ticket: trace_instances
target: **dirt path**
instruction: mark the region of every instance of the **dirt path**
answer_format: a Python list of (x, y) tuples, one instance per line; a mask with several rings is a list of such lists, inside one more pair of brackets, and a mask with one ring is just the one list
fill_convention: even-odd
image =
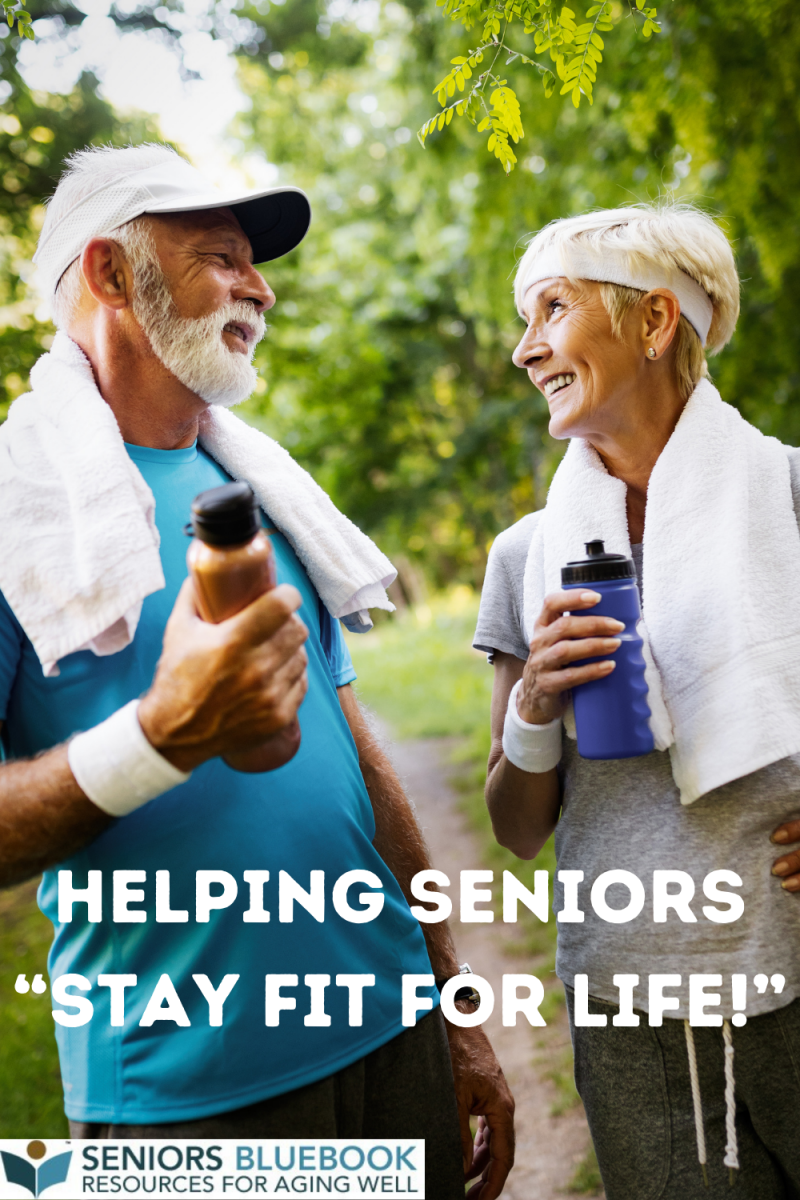
[[(522, 1017), (516, 1028), (503, 1028), (498, 1004), (485, 1026), (516, 1099), (517, 1161), (503, 1196), (509, 1200), (563, 1200), (564, 1192), (589, 1147), (589, 1135), (582, 1109), (575, 1107), (556, 1117), (550, 1113), (557, 1096), (556, 1087), (544, 1077), (543, 1053), (536, 1045), (544, 1031), (532, 1029)], [(430, 849), (434, 866), (456, 881), (461, 870), (482, 867), (479, 846), (458, 807), (458, 796), (449, 782), (448, 756), (453, 744), (450, 739), (435, 739), (388, 743), (388, 749), (414, 803)], [(524, 973), (526, 964), (504, 951), (505, 933), (502, 924), (462, 924), (454, 913), (452, 924), (460, 962), (468, 961), (474, 972), (491, 981), (498, 995), (502, 973)], [(545, 1056), (558, 1060), (570, 1038), (563, 1012), (554, 1026), (547, 1027)]]

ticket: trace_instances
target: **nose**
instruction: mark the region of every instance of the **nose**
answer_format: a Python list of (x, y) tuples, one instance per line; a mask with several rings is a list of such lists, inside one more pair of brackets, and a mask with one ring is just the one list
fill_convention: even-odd
[(521, 369), (531, 369), (548, 358), (552, 352), (534, 325), (529, 325), (512, 355), (512, 362)]
[(275, 294), (253, 264), (248, 262), (244, 265), (240, 279), (233, 291), (233, 295), (236, 300), (246, 300), (252, 303), (259, 314), (271, 308), (276, 302)]

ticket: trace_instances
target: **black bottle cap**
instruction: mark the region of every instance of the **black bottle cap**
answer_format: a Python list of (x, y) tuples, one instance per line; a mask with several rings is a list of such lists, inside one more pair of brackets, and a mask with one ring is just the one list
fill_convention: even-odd
[(259, 511), (254, 494), (247, 483), (240, 481), (207, 490), (197, 495), (192, 504), (192, 531), (197, 538), (205, 543), (216, 546), (222, 546), (242, 544), (251, 540), (260, 528)]
[(627, 558), (623, 555), (606, 553), (603, 540), (596, 540), (585, 543), (587, 558), (570, 562), (560, 570), (562, 585), (610, 581), (620, 579), (635, 578), (635, 567), (632, 559)]

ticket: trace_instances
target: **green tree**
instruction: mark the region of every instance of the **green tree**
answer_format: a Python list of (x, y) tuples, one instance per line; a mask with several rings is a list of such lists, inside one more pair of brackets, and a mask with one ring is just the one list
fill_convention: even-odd
[[(511, 277), (526, 236), (551, 219), (590, 208), (668, 195), (696, 200), (722, 219), (734, 243), (743, 282), (743, 312), (736, 338), (711, 368), (724, 396), (764, 430), (795, 444), (800, 440), (800, 358), (795, 333), (800, 315), (800, 135), (797, 90), (800, 14), (788, 0), (731, 5), (725, 0), (672, 0), (659, 37), (647, 41), (621, 8), (589, 106), (547, 99), (535, 71), (520, 73), (514, 84), (527, 130), (518, 170), (506, 178), (464, 121), (431, 136), (423, 152), (413, 134), (429, 116), (431, 81), (461, 47), (458, 27), (442, 19), (429, 0), (384, 3), (377, 27), (367, 30), (320, 0), (297, 0), (265, 9), (246, 3), (235, 14), (251, 38), (241, 56), (241, 80), (253, 106), (232, 132), (232, 149), (262, 148), (282, 178), (308, 188), (315, 213), (311, 233), (299, 250), (265, 270), (279, 297), (263, 352), (264, 386), (245, 408), (250, 418), (276, 434), (313, 471), (342, 507), (398, 556), (421, 562), (435, 579), (480, 581), (488, 544), (497, 531), (539, 504), (564, 445), (548, 438), (545, 400), (509, 362), (520, 328), (511, 299)], [(86, 124), (78, 129), (67, 97), (61, 116), (40, 98), (15, 92), (0, 120), (20, 123), (0, 138), (3, 167), (20, 189), (4, 196), (5, 259), (2, 273), (4, 374), (18, 390), (49, 328), (37, 321), (22, 279), (46, 195), (66, 149), (87, 141), (125, 136), (86, 80), (78, 90)], [(40, 127), (53, 131), (52, 142), (37, 142), (32, 132)], [(45, 157), (39, 166), (24, 157), (32, 151)]]
[(543, 399), (508, 361), (521, 327), (512, 307), (510, 280), (526, 236), (556, 216), (665, 196), (695, 200), (722, 219), (733, 241), (743, 279), (743, 315), (733, 344), (710, 366), (723, 394), (761, 428), (790, 442), (800, 442), (799, 354), (794, 333), (800, 314), (797, 69), (800, 14), (787, 0), (742, 6), (674, 0), (661, 37), (644, 41), (632, 21), (621, 21), (589, 107), (549, 102), (532, 71), (516, 82), (528, 132), (520, 170), (504, 178), (464, 124), (432, 137), (424, 154), (409, 135), (426, 119), (431, 73), (455, 48), (454, 32), (425, 3), (385, 4), (381, 25), (368, 35), (344, 26), (331, 35), (310, 2), (289, 32), (281, 9), (258, 17), (267, 32), (262, 52), (242, 63), (242, 81), (253, 102), (237, 133), (279, 165), (282, 177), (310, 190), (315, 214), (310, 236), (294, 255), (266, 270), (280, 298), (264, 354), (265, 390), (249, 404), (250, 415), (289, 444), (348, 512), (398, 555), (421, 559), (437, 579), (481, 579), (487, 544), (500, 528), (544, 501), (546, 485), (563, 448), (546, 434), (547, 410)]
[(108, 104), (97, 96), (97, 80), (91, 75), (83, 75), (70, 95), (60, 96), (29, 90), (17, 72), (13, 60), (13, 50), (6, 39), (0, 43), (0, 57), (6, 52), (13, 62), (2, 62), (2, 74), (10, 88), (7, 102), (0, 111), (0, 321), (0, 419), (4, 418), (9, 403), (27, 387), (28, 372), (36, 359), (51, 343), (54, 327), (38, 313), (36, 296), (29, 284), (33, 269), (30, 261), (44, 216), (44, 201), (52, 192), (65, 158), (76, 149), (92, 143), (123, 143), (159, 136), (154, 122), (145, 116), (137, 121), (120, 122)]

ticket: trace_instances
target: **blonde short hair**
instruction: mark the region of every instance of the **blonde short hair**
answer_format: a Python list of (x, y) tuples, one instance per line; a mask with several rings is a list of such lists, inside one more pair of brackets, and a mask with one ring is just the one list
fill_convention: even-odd
[[(730, 244), (723, 231), (708, 214), (685, 202), (658, 205), (638, 204), (622, 208), (601, 210), (551, 222), (533, 237), (519, 263), (515, 279), (515, 298), (518, 309), (522, 305), (524, 284), (536, 259), (545, 252), (566, 251), (561, 256), (568, 264), (570, 245), (583, 247), (601, 259), (604, 253), (624, 254), (633, 270), (658, 267), (670, 272), (679, 269), (701, 286), (711, 301), (713, 314), (706, 345), (709, 353), (717, 353), (727, 344), (734, 330), (739, 311), (739, 281)], [(693, 326), (681, 315), (674, 344), (676, 369), (682, 394), (688, 395), (707, 370), (704, 348)], [(615, 333), (619, 335), (626, 313), (641, 300), (643, 292), (613, 283), (603, 283), (600, 291)]]
[[(688, 399), (699, 381), (709, 373), (704, 349), (696, 330), (682, 314), (672, 343), (675, 372), (680, 394), (684, 400)], [(639, 290), (612, 283), (602, 283), (600, 287), (602, 301), (611, 321), (612, 329), (616, 337), (622, 337), (622, 327), (627, 313), (637, 306), (645, 294)]]

